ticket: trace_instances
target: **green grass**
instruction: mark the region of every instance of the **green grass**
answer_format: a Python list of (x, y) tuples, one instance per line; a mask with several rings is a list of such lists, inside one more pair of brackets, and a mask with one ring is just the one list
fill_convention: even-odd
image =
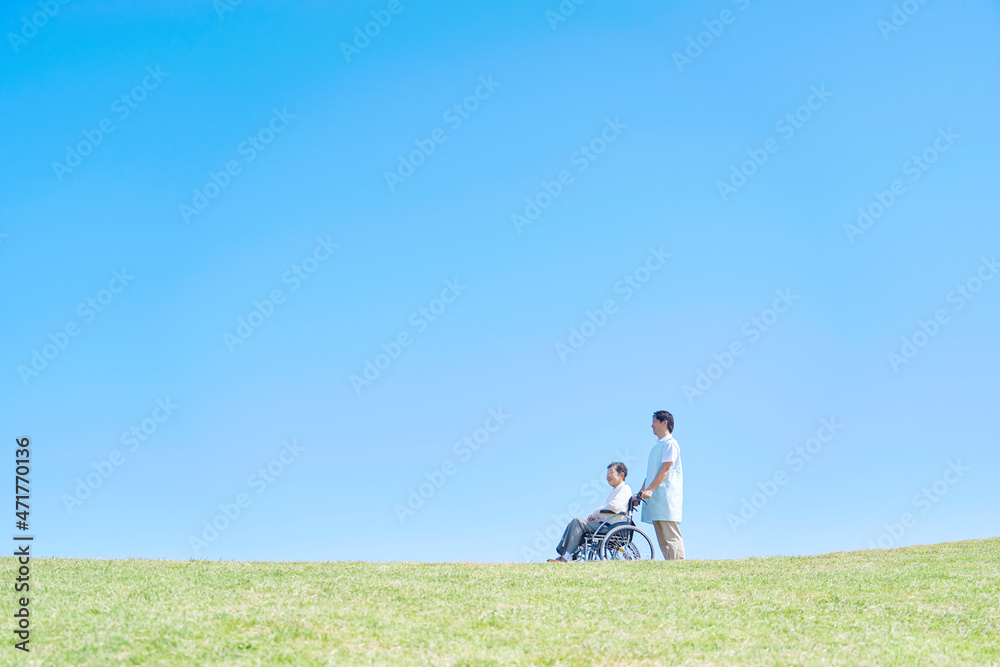
[(31, 608), (34, 629), (30, 659), (10, 647), (14, 594), (10, 587), (13, 559), (3, 557), (4, 664), (93, 665), (557, 664), (562, 665), (601, 664), (1000, 664), (1000, 538), (884, 551), (845, 552), (813, 557), (642, 563), (517, 564), (317, 563), (33, 559)]

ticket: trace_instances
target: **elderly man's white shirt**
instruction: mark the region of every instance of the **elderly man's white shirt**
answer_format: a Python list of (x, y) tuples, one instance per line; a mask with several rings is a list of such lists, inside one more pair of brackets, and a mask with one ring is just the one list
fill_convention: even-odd
[(602, 510), (608, 510), (615, 513), (622, 514), (626, 513), (628, 501), (632, 494), (631, 488), (623, 482), (613, 489), (609, 495), (605, 504), (594, 511), (596, 513)]

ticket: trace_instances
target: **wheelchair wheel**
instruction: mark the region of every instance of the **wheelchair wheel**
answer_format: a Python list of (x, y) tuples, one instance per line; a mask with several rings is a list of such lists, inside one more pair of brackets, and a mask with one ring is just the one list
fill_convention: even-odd
[(643, 531), (632, 525), (624, 525), (612, 529), (601, 543), (601, 555), (604, 560), (625, 560), (629, 561), (652, 560), (654, 555), (653, 545), (650, 539)]

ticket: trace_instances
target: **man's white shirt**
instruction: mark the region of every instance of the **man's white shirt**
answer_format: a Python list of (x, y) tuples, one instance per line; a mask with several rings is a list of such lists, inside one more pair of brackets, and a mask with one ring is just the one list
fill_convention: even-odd
[(670, 433), (664, 436), (665, 437), (658, 439), (664, 443), (662, 451), (662, 463), (673, 463), (672, 468), (675, 468), (679, 457), (679, 446), (677, 442)]
[(596, 514), (602, 510), (607, 510), (619, 514), (624, 514), (627, 510), (628, 501), (632, 494), (631, 487), (624, 482), (613, 488), (609, 495), (605, 504), (593, 512)]

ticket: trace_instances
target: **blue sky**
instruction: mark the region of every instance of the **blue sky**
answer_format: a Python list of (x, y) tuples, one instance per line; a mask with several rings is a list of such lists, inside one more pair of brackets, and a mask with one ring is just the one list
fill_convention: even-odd
[(996, 407), (1000, 286), (991, 267), (999, 250), (997, 182), (1000, 9), (987, 1), (884, 3), (641, 3), (557, 2), (276, 4), (15, 2), (4, 6), (0, 271), (7, 289), (2, 322), (4, 433), (32, 438), (32, 529), (40, 556), (310, 560), (538, 560), (549, 557), (566, 520), (603, 502), (605, 465), (624, 458), (636, 489), (644, 476), (653, 410), (673, 412), (685, 473), (684, 535), (689, 559), (790, 555), (979, 538), (998, 535)]

